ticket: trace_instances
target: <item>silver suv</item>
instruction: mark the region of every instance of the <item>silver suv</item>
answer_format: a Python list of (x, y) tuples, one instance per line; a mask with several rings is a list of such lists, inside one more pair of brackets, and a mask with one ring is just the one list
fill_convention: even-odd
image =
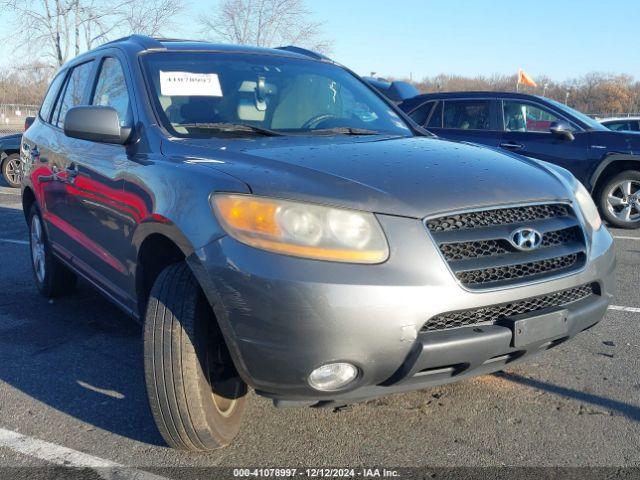
[(150, 403), (158, 428), (171, 447), (204, 451), (231, 443), (239, 428), (249, 387), (281, 406), (337, 406), (373, 397), (436, 385), (502, 369), (508, 364), (556, 346), (598, 322), (605, 313), (614, 288), (614, 247), (588, 192), (566, 170), (511, 154), (439, 139), (416, 126), (401, 111), (348, 70), (319, 55), (293, 48), (268, 50), (132, 36), (94, 49), (66, 64), (52, 82), (37, 119), (23, 137), (23, 207), (29, 226), (35, 283), (46, 297), (69, 293), (78, 275), (83, 277), (134, 318), (144, 323), (145, 371)]

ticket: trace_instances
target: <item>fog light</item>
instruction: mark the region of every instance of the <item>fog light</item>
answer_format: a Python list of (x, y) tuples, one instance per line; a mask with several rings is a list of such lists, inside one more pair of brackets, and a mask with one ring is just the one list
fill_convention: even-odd
[(335, 391), (342, 388), (354, 380), (358, 375), (358, 368), (350, 363), (341, 362), (326, 364), (313, 370), (309, 376), (308, 380), (310, 385), (317, 390), (326, 391)]

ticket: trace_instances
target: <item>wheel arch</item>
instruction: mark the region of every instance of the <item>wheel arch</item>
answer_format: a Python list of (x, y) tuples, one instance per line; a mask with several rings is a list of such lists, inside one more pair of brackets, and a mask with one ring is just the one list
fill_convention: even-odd
[(632, 155), (611, 155), (602, 161), (591, 177), (590, 183), (592, 195), (597, 195), (600, 189), (606, 181), (606, 180), (619, 173), (626, 170), (633, 170), (640, 171), (640, 156)]
[(154, 282), (162, 270), (172, 264), (184, 261), (192, 253), (193, 249), (184, 235), (172, 225), (165, 225), (157, 223), (145, 223), (140, 226), (134, 236), (134, 244), (136, 251), (135, 284), (138, 312), (140, 319), (144, 318), (144, 313), (148, 297)]
[(10, 149), (6, 149), (2, 150), (2, 153), (6, 154), (6, 157), (3, 156), (3, 161), (9, 156), (14, 154), (18, 154), (20, 153), (18, 149), (8, 148)]
[[(146, 226), (146, 235), (139, 235), (138, 240), (137, 260), (135, 272), (135, 280), (139, 320), (143, 322), (147, 303), (154, 282), (162, 270), (172, 264), (183, 261), (188, 265), (205, 298), (209, 305), (213, 316), (223, 336), (235, 368), (246, 383), (252, 386), (252, 380), (234, 337), (233, 331), (224, 309), (214, 282), (209, 277), (192, 246), (180, 231), (167, 225), (154, 224)], [(159, 257), (154, 262), (153, 256)]]

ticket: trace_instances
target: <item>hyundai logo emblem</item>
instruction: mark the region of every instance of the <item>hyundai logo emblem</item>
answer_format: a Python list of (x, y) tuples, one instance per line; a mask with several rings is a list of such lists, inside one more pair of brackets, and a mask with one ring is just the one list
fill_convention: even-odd
[(536, 230), (531, 228), (521, 228), (514, 231), (511, 235), (511, 243), (518, 249), (522, 251), (531, 251), (540, 247), (542, 243), (542, 234)]

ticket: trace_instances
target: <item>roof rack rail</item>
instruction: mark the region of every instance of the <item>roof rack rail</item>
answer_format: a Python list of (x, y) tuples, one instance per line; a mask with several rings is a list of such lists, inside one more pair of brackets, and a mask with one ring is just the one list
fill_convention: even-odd
[(116, 39), (102, 45), (106, 45), (128, 41), (132, 41), (137, 43), (146, 49), (165, 49), (164, 45), (157, 39), (147, 36), (138, 34), (134, 34), (129, 36)]
[(276, 47), (277, 50), (281, 50), (299, 54), (319, 60), (326, 60), (330, 61), (331, 59), (326, 56), (314, 51), (291, 45), (287, 46)]
[(175, 38), (174, 38), (153, 37), (153, 40), (155, 40), (159, 42), (198, 42), (202, 43), (207, 41), (203, 40), (185, 39)]

